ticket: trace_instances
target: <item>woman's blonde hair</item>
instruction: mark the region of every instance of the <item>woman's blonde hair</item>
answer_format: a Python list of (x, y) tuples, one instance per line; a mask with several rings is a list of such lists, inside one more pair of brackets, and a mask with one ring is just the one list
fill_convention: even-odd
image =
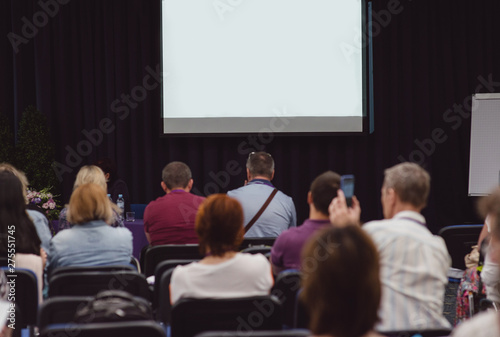
[(76, 190), (79, 186), (84, 184), (91, 183), (96, 184), (100, 186), (106, 191), (107, 187), (106, 179), (104, 173), (98, 166), (92, 165), (86, 165), (81, 168), (77, 174), (76, 179), (74, 183), (73, 190)]
[(80, 224), (96, 220), (102, 220), (108, 223), (112, 223), (113, 215), (111, 203), (106, 194), (106, 191), (100, 186), (94, 183), (89, 183), (78, 186), (74, 191), (71, 196), (68, 209), (67, 218), (70, 223), (76, 224)]

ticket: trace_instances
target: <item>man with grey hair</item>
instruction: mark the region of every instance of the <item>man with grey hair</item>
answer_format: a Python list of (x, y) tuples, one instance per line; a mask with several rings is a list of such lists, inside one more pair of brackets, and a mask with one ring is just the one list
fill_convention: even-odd
[(292, 198), (275, 188), (271, 182), (274, 177), (275, 169), (274, 161), (271, 155), (265, 152), (251, 152), (246, 162), (248, 184), (247, 181), (244, 186), (226, 193), (240, 202), (243, 208), (244, 214), (245, 237), (277, 237), (280, 233), (289, 228), (296, 226), (296, 211)]
[(195, 230), (195, 220), (198, 209), (204, 198), (190, 193), (193, 185), (193, 181), (191, 171), (185, 163), (179, 162), (171, 162), (163, 168), (161, 186), (166, 194), (149, 203), (144, 212), (144, 228), (146, 236), (151, 245), (199, 243)]
[(434, 329), (451, 328), (450, 324), (443, 315), (443, 306), (445, 288), (448, 281), (447, 273), (451, 265), (451, 260), (443, 239), (433, 235), (427, 228), (425, 219), (420, 213), (427, 203), (430, 187), (430, 176), (423, 168), (413, 163), (401, 163), (386, 170), (381, 193), (381, 200), (385, 220), (369, 222), (362, 227), (371, 235), (380, 253), (382, 292), (381, 306), (379, 313), (381, 320), (375, 329), (382, 332), (415, 329)]

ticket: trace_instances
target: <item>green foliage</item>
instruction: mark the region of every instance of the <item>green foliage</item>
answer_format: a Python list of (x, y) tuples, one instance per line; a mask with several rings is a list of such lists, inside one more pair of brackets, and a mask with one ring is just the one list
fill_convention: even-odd
[(5, 162), (13, 163), (14, 159), (14, 136), (12, 128), (11, 122), (4, 114), (0, 113), (0, 163)]
[(17, 142), (15, 150), (15, 162), (17, 167), (25, 172), (28, 178), (31, 187), (37, 190), (41, 190), (45, 188), (50, 188), (53, 192), (58, 186), (58, 182), (54, 171), (51, 166), (54, 161), (55, 155), (54, 145), (51, 140), (46, 117), (33, 106), (28, 106), (23, 113), (19, 126)]

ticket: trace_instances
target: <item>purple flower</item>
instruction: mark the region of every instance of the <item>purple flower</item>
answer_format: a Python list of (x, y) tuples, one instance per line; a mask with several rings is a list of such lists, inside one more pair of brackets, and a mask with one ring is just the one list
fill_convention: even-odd
[(36, 205), (37, 204), (41, 203), (42, 199), (41, 201), (41, 198), (37, 197), (38, 198), (34, 198), (33, 201)]

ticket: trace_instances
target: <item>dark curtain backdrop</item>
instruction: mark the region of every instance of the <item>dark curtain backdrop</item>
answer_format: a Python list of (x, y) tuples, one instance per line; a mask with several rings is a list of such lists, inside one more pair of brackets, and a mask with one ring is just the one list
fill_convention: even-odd
[[(500, 3), (496, 0), (399, 1), (374, 1), (373, 6), (379, 20), (373, 41), (374, 66), (375, 130), (373, 134), (333, 136), (280, 136), (267, 134), (232, 137), (160, 137), (161, 91), (159, 87), (146, 93), (147, 97), (130, 111), (129, 115), (113, 112), (113, 101), (136, 92), (148, 72), (145, 67), (155, 68), (160, 62), (160, 0), (77, 0), (41, 1), (41, 3), (58, 3), (58, 10), (36, 34), (19, 45), (19, 52), (14, 51), (7, 34), (11, 32), (21, 35), (26, 21), (33, 22), (34, 15), (42, 22), (40, 2), (32, 0), (5, 0), (0, 2), (0, 26), (2, 39), (0, 53), (0, 112), (10, 116), (14, 128), (27, 104), (34, 104), (48, 116), (53, 140), (56, 145), (56, 161), (72, 171), (63, 173), (60, 187), (64, 201), (69, 199), (74, 178), (79, 167), (102, 157), (115, 158), (120, 174), (128, 183), (133, 203), (146, 203), (162, 194), (160, 183), (162, 166), (173, 160), (185, 161), (192, 169), (196, 188), (202, 193), (222, 192), (240, 186), (245, 179), (244, 164), (249, 151), (264, 149), (273, 154), (276, 162), (275, 185), (294, 198), (300, 222), (308, 216), (306, 193), (313, 178), (328, 169), (344, 174), (351, 173), (356, 176), (356, 192), (362, 204), (364, 221), (381, 218), (380, 191), (384, 169), (398, 163), (402, 158), (422, 162), (433, 178), (429, 206), (424, 211), (433, 232), (446, 225), (480, 221), (475, 212), (475, 199), (467, 196), (469, 163), (470, 123), (467, 107), (461, 113), (459, 105), (470, 104), (469, 96), (475, 92), (498, 91), (499, 85), (492, 85), (491, 81), (500, 81), (500, 51), (496, 13), (500, 13)], [(92, 132), (95, 145), (85, 147), (86, 133), (99, 128), (102, 123), (112, 131), (100, 138), (96, 131)], [(387, 8), (398, 8), (398, 13), (387, 17)], [(238, 162), (239, 174), (226, 166)], [(419, 143), (426, 147), (427, 154), (417, 153)], [(67, 154), (74, 150), (85, 154), (78, 158)], [(434, 134), (440, 143), (429, 144)], [(490, 84), (477, 87), (490, 78)]]

